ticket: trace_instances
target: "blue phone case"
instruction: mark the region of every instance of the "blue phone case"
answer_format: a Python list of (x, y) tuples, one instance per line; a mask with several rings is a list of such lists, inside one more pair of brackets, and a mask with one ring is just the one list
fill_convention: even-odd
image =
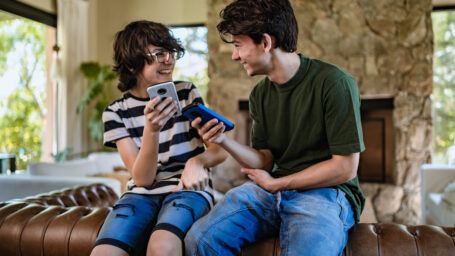
[(234, 124), (230, 121), (220, 115), (202, 104), (198, 103), (194, 103), (196, 104), (191, 104), (182, 109), (183, 115), (192, 120), (198, 117), (201, 117), (202, 121), (201, 120), (201, 125), (202, 125), (211, 120), (215, 118), (224, 123), (225, 127), (225, 131), (228, 131), (233, 129), (234, 128)]

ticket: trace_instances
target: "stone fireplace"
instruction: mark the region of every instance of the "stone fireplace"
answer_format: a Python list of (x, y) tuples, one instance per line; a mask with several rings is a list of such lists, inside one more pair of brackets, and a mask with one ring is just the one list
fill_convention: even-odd
[[(360, 164), (359, 175), (362, 179), (361, 185), (365, 195), (371, 199), (379, 222), (393, 222), (407, 224), (418, 224), (420, 220), (420, 166), (424, 163), (429, 162), (432, 137), (431, 103), (432, 79), (433, 37), (430, 17), (432, 6), (429, 0), (291, 0), (299, 26), (299, 38), (298, 51), (311, 58), (316, 58), (335, 64), (351, 73), (357, 80), (362, 99), (362, 117), (367, 149)], [(231, 1), (225, 0), (208, 0), (209, 11), (208, 18), (209, 72), (210, 80), (208, 96), (208, 102), (212, 108), (236, 122), (237, 128), (230, 135), (239, 140), (246, 140), (245, 136), (237, 132), (249, 124), (236, 121), (245, 118), (245, 113), (240, 111), (239, 102), (247, 100), (250, 90), (261, 77), (248, 77), (240, 64), (231, 60), (232, 46), (221, 41), (215, 27), (217, 23), (219, 11)], [(244, 182), (245, 178), (238, 170), (239, 166), (230, 158), (226, 163), (214, 172), (214, 182), (216, 187), (223, 192)], [(386, 138), (378, 137), (377, 134), (391, 134)], [(363, 161), (369, 157), (369, 162)], [(364, 172), (370, 169), (374, 172)]]

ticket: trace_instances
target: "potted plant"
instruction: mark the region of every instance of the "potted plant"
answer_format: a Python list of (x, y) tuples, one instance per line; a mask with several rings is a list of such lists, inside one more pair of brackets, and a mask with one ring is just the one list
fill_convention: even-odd
[(104, 125), (102, 119), (102, 114), (106, 106), (110, 103), (109, 90), (106, 86), (116, 79), (117, 75), (111, 69), (110, 65), (106, 65), (100, 66), (100, 64), (96, 62), (85, 62), (80, 65), (80, 69), (84, 76), (88, 79), (89, 83), (88, 89), (84, 94), (79, 103), (76, 110), (78, 114), (82, 112), (86, 106), (94, 102), (94, 107), (89, 110), (89, 119), (88, 123), (91, 136), (93, 140), (98, 142), (102, 140), (104, 131)]

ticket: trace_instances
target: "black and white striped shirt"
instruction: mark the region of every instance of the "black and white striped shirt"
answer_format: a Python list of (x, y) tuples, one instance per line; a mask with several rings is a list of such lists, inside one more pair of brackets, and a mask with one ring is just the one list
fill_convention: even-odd
[[(136, 186), (132, 178), (128, 183), (128, 189), (126, 193), (151, 194), (166, 194), (176, 187), (180, 180), (181, 174), (187, 160), (205, 151), (203, 142), (200, 138), (196, 130), (190, 126), (190, 121), (182, 115), (173, 117), (163, 126), (159, 136), (159, 149), (157, 170), (155, 181), (151, 186), (145, 187)], [(127, 92), (119, 99), (110, 104), (105, 110), (103, 114), (103, 120), (105, 129), (104, 136), (104, 146), (116, 147), (115, 141), (124, 138), (131, 137), (139, 149), (142, 144), (142, 139), (145, 122), (144, 109), (150, 98), (138, 98)], [(182, 108), (194, 102), (204, 103), (196, 87), (191, 82), (174, 82), (180, 103)], [(204, 191), (198, 192), (202, 195), (211, 203), (213, 202), (212, 189), (212, 183), (210, 179), (208, 188)]]

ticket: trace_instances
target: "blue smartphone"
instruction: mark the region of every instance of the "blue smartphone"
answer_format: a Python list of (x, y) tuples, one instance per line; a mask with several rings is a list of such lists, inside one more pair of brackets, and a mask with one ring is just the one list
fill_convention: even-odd
[(191, 120), (193, 120), (198, 117), (201, 117), (202, 120), (200, 124), (201, 126), (205, 124), (207, 122), (215, 118), (224, 123), (225, 127), (225, 131), (228, 131), (233, 129), (234, 128), (234, 124), (230, 121), (220, 115), (202, 104), (198, 103), (193, 103), (183, 108), (182, 112), (184, 116), (185, 116)]

